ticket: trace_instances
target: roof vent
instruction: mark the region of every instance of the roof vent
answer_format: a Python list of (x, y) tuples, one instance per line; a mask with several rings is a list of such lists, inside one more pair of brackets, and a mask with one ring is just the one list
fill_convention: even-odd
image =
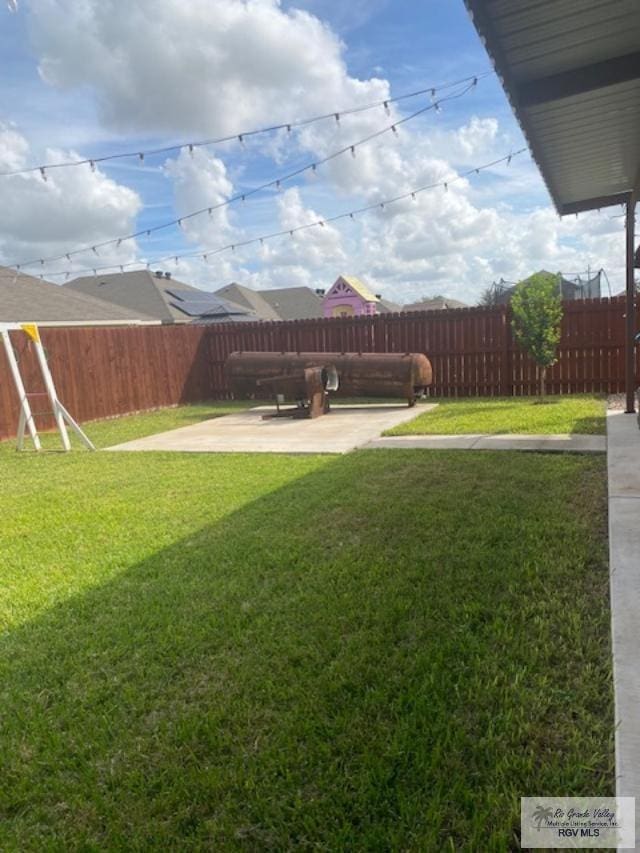
[(325, 289), (321, 289), (319, 288), (315, 290), (315, 293), (319, 296), (324, 296), (325, 294)]
[(172, 275), (172, 273), (168, 271), (165, 271), (164, 274), (164, 278), (167, 279), (171, 279)]
[(375, 294), (376, 299), (380, 300), (382, 298), (381, 294)]
[(163, 278), (163, 274), (162, 270), (156, 270), (155, 272), (155, 276), (158, 278)]

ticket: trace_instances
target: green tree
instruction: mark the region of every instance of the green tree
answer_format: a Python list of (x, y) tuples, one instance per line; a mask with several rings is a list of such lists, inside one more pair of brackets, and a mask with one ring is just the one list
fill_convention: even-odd
[(547, 369), (557, 361), (557, 349), (560, 339), (560, 327), (562, 316), (562, 307), (559, 282), (561, 276), (545, 272), (539, 272), (518, 284), (511, 299), (512, 315), (512, 326), (517, 343), (528, 352), (537, 364), (539, 392), (541, 398), (545, 394)]

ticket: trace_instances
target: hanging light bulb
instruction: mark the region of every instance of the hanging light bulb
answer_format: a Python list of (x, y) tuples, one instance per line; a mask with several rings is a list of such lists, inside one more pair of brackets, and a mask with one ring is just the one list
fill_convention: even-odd
[(334, 115), (337, 124), (338, 123), (339, 125), (340, 119), (340, 114), (336, 112)]
[(140, 152), (138, 155), (140, 162), (144, 162), (144, 156), (145, 158), (144, 152)]
[(43, 167), (42, 165), (39, 169), (42, 179), (46, 182), (48, 180), (44, 165)]
[(356, 149), (354, 145), (352, 145), (350, 149), (351, 154), (354, 159), (356, 158)]
[(391, 115), (390, 114), (389, 102), (386, 99), (383, 103), (384, 110), (387, 116)]

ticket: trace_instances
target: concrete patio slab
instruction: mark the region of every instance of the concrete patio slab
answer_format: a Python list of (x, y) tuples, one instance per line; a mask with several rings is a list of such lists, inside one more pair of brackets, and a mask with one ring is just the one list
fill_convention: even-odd
[(636, 796), (636, 850), (640, 849), (640, 435), (636, 417), (617, 411), (609, 411), (607, 416), (608, 452), (610, 587), (611, 597), (615, 716), (616, 785), (618, 796)]
[(366, 445), (366, 449), (393, 448), (444, 449), (503, 450), (573, 452), (606, 452), (606, 437), (596, 435), (500, 435), (463, 435), (395, 436), (376, 438)]
[[(418, 409), (394, 404), (334, 405), (329, 415), (314, 420), (282, 418), (263, 420), (262, 415), (275, 410), (272, 406), (262, 406), (113, 446), (107, 450), (127, 451), (231, 452), (304, 453), (345, 453), (366, 444), (385, 430), (416, 417)], [(420, 413), (434, 408), (436, 404), (420, 405)]]

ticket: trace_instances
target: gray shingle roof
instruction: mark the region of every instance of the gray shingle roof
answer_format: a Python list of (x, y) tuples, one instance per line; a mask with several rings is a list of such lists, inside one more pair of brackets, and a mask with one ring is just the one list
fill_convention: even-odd
[(279, 320), (281, 318), (277, 311), (273, 308), (260, 292), (234, 282), (215, 291), (216, 295), (223, 297), (250, 309), (255, 312), (257, 319), (266, 320)]
[(321, 297), (308, 287), (300, 286), (301, 287), (282, 288), (259, 291), (260, 295), (278, 314), (282, 320), (307, 319), (323, 317), (323, 302)]
[(458, 300), (447, 298), (434, 298), (410, 304), (404, 305), (401, 310), (405, 312), (439, 310), (468, 307), (468, 305)]
[(150, 316), (165, 323), (178, 322), (189, 322), (191, 318), (171, 304), (175, 299), (169, 291), (184, 290), (202, 294), (202, 290), (172, 278), (158, 277), (155, 273), (145, 270), (128, 272), (77, 278), (67, 283), (64, 287), (124, 308)]
[(400, 312), (404, 310), (400, 304), (381, 298), (378, 303), (377, 308), (378, 308), (378, 312), (382, 314)]
[(152, 321), (154, 318), (139, 312), (122, 308), (60, 286), (56, 284), (14, 271), (0, 266), (0, 322), (75, 323), (83, 322), (94, 323)]

